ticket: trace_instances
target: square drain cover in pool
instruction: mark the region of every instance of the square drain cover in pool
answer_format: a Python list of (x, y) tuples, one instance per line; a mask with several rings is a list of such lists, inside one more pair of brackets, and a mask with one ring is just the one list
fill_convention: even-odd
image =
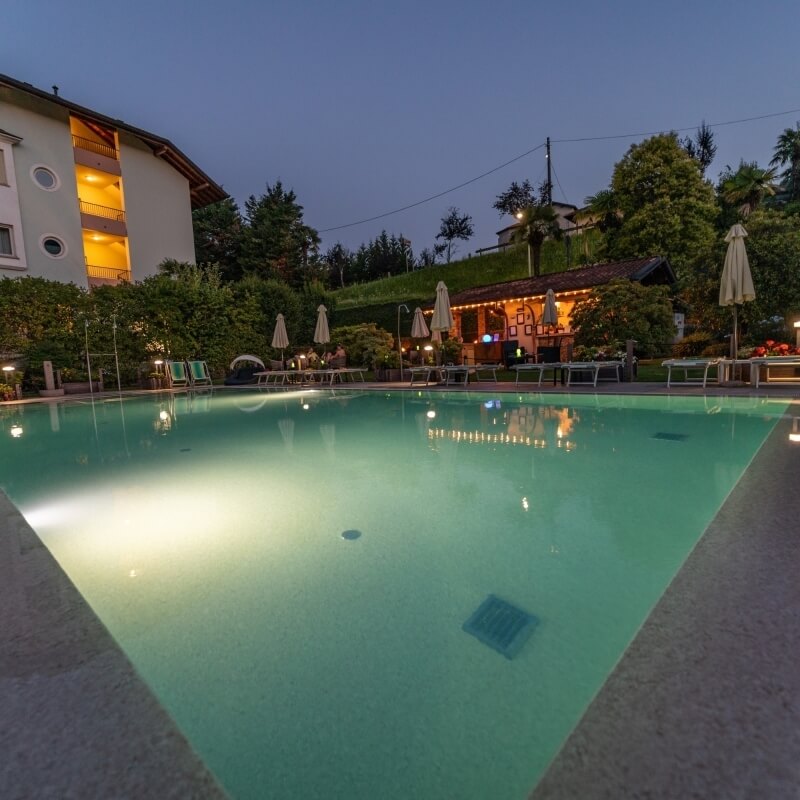
[(684, 434), (664, 432), (660, 432), (653, 435), (652, 438), (657, 439), (669, 441), (684, 441), (688, 439), (688, 435)]
[(474, 636), (509, 659), (513, 659), (520, 651), (533, 629), (539, 623), (537, 618), (506, 602), (493, 595), (489, 595), (462, 627), (464, 631)]

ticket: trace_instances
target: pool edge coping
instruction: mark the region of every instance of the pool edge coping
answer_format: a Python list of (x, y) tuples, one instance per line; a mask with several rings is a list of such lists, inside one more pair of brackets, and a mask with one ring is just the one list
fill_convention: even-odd
[(800, 658), (800, 585), (796, 528), (800, 517), (800, 492), (792, 491), (791, 479), (800, 473), (800, 444), (786, 444), (793, 416), (791, 404), (769, 435), (555, 756), (528, 796), (529, 800), (591, 800), (595, 798), (679, 800), (689, 797), (723, 797), (733, 800), (760, 797), (791, 797), (800, 785), (800, 671), (792, 668)]

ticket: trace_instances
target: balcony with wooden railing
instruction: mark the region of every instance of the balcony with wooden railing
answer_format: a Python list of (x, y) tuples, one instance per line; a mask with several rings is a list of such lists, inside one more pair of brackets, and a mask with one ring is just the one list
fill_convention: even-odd
[(118, 160), (119, 155), (116, 148), (107, 144), (72, 134), (73, 147), (79, 148), (111, 159)]
[(127, 268), (122, 268), (110, 267), (87, 264), (86, 269), (90, 285), (100, 285), (108, 283), (117, 283), (121, 281), (131, 281), (131, 271)]

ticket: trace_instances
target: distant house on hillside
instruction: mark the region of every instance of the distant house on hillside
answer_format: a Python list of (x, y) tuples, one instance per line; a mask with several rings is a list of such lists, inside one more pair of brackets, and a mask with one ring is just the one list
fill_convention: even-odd
[(195, 258), (191, 211), (226, 198), (227, 194), (169, 140), (62, 99), (55, 90), (52, 94), (0, 74), (0, 277), (36, 276), (86, 286), (142, 279), (158, 272), (158, 264), (166, 258), (192, 262)]

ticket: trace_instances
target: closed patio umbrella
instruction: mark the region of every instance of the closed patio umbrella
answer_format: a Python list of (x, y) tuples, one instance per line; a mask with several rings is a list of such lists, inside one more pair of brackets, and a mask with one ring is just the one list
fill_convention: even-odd
[(318, 344), (323, 345), (330, 342), (330, 335), (327, 316), (327, 309), (324, 305), (320, 304), (317, 310), (317, 318), (313, 341)]
[(542, 325), (551, 326), (558, 326), (558, 313), (554, 293), (552, 289), (548, 289), (546, 293), (543, 312), (541, 322)]
[(738, 329), (737, 306), (755, 299), (755, 292), (745, 246), (744, 239), (748, 234), (741, 224), (734, 224), (726, 235), (725, 240), (728, 243), (721, 280), (719, 300), (719, 306), (733, 306), (733, 334), (731, 344), (731, 357), (735, 359), (738, 351)]
[(424, 315), (420, 307), (416, 307), (412, 324), (411, 333), (412, 338), (426, 338), (431, 334), (425, 320)]
[(279, 313), (276, 320), (276, 324), (271, 345), (273, 348), (281, 350), (281, 363), (284, 359), (284, 349), (289, 346), (289, 342), (285, 324), (285, 320), (283, 314)]
[(450, 307), (449, 294), (446, 286), (443, 281), (439, 281), (436, 288), (436, 297), (432, 321), (431, 324), (432, 337), (434, 341), (441, 342), (441, 333), (448, 331), (454, 326), (454, 322)]

